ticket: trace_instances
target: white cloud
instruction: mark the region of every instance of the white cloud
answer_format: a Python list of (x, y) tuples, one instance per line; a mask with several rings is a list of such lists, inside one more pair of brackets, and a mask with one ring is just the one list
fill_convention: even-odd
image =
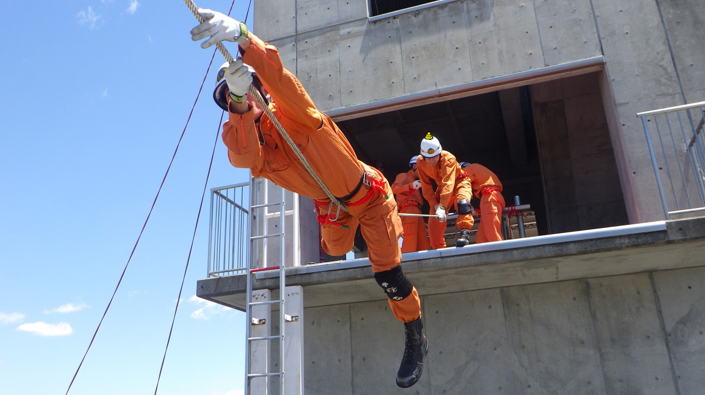
[(136, 0), (130, 0), (130, 3), (128, 7), (127, 12), (132, 15), (136, 13), (138, 6), (140, 6), (140, 3)]
[[(106, 97), (108, 96), (108, 92), (107, 88), (105, 89), (104, 90), (101, 95), (102, 97)], [(133, 295), (128, 295), (131, 296)]]
[(92, 7), (88, 6), (87, 10), (83, 10), (78, 12), (77, 17), (80, 24), (87, 24), (92, 30), (100, 25), (98, 24), (102, 24), (102, 15), (98, 14), (93, 11)]
[(72, 334), (72, 328), (68, 323), (48, 324), (44, 322), (38, 321), (38, 322), (22, 324), (16, 329), (18, 330), (33, 333), (40, 336), (66, 336)]
[(208, 320), (214, 317), (222, 314), (228, 311), (232, 311), (230, 309), (218, 304), (199, 298), (195, 294), (189, 298), (189, 302), (204, 306), (191, 313), (191, 318), (196, 319)]
[(45, 310), (44, 312), (45, 314), (54, 313), (70, 313), (79, 311), (90, 306), (86, 305), (88, 304), (82, 303), (77, 305), (71, 304), (73, 303), (69, 303), (56, 308), (55, 308), (51, 310)]
[(6, 324), (15, 323), (23, 320), (25, 317), (23, 314), (19, 313), (13, 313), (7, 314), (9, 313), (0, 312), (0, 324)]

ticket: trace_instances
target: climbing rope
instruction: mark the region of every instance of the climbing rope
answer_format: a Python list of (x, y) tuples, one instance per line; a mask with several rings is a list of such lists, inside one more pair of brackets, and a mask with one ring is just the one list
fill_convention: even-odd
[[(298, 148), (296, 144), (288, 134), (271, 111), (260, 94), (254, 86), (250, 85), (249, 92), (264, 111), (294, 153), (314, 180), (329, 198), (331, 202), (339, 206), (343, 211), (347, 212), (344, 202), (334, 196), (313, 169), (303, 154)], [(198, 14), (198, 8), (192, 0), (184, 0), (184, 2), (196, 18), (201, 24), (205, 19)], [(232, 64), (235, 60), (225, 47), (221, 41), (215, 44), (228, 63)]]

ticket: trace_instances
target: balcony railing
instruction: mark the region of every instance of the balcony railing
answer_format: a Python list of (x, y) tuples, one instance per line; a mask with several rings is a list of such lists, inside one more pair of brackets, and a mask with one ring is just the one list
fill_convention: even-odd
[(247, 262), (248, 234), (248, 221), (250, 202), (250, 182), (238, 184), (211, 189), (211, 202), (208, 260), (208, 277), (216, 277), (234, 274), (245, 270)]
[(702, 214), (705, 209), (705, 144), (703, 140), (703, 129), (705, 122), (705, 102), (691, 104), (638, 113), (637, 117), (641, 118), (654, 170), (665, 215), (668, 220), (675, 214), (681, 218)]

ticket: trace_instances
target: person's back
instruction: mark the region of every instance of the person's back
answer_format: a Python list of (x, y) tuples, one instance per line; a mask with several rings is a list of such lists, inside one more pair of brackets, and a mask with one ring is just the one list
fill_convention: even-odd
[(468, 176), (472, 185), (473, 193), (476, 197), (480, 198), (482, 189), (488, 186), (497, 187), (501, 193), (503, 187), (498, 177), (489, 168), (477, 163), (469, 163), (463, 162), (460, 164), (462, 169)]
[(476, 238), (476, 243), (480, 243), (503, 240), (501, 228), (501, 223), (505, 202), (502, 193), (503, 187), (498, 177), (489, 169), (482, 165), (475, 163), (462, 162), (460, 165), (471, 183), (474, 195), (480, 199), (480, 221)]

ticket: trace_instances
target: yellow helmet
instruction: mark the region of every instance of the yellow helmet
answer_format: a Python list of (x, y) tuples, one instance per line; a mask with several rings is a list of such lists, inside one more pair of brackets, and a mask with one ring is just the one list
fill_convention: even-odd
[(428, 132), (424, 139), (423, 139), (421, 143), (421, 147), (420, 151), (421, 155), (427, 158), (431, 158), (436, 156), (440, 154), (442, 150), (442, 147), (438, 139), (432, 136), (430, 132)]

